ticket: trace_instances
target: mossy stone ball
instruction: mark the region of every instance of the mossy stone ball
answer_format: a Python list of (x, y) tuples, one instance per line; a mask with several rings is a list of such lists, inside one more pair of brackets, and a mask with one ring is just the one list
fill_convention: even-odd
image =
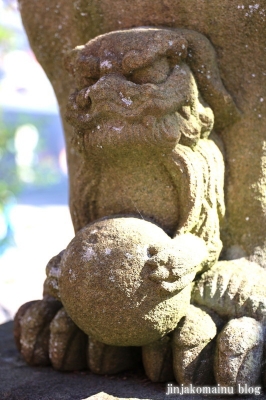
[(175, 328), (180, 319), (185, 315), (190, 301), (190, 285), (177, 293), (170, 293), (162, 289), (161, 285), (148, 278), (152, 270), (147, 262), (156, 248), (165, 251), (172, 246), (172, 239), (158, 226), (148, 221), (132, 217), (119, 217), (100, 220), (89, 225), (78, 232), (65, 251), (61, 263), (61, 272), (59, 278), (59, 289), (61, 300), (68, 314), (80, 329), (97, 340), (108, 345), (123, 346), (141, 346), (156, 341)]

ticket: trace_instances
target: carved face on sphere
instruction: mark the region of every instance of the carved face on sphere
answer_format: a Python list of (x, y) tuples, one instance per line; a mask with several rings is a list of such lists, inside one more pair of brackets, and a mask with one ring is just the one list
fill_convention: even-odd
[[(201, 239), (184, 235), (181, 243), (176, 245), (162, 229), (152, 223), (135, 218), (112, 218), (94, 222), (78, 232), (65, 251), (60, 266), (60, 273), (58, 278), (60, 297), (67, 312), (75, 323), (87, 334), (106, 344), (122, 346), (140, 346), (157, 340), (174, 329), (181, 318), (185, 315), (190, 299), (190, 289), (189, 285), (195, 274), (194, 264), (196, 259), (203, 258), (205, 254), (201, 254)], [(190, 256), (190, 249), (192, 241), (196, 255), (193, 260)]]

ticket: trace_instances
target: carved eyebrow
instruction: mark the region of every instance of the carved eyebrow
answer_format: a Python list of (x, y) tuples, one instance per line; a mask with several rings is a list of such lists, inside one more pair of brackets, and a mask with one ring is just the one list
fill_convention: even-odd
[(186, 59), (187, 55), (187, 40), (183, 37), (176, 37), (176, 35), (171, 35), (158, 43), (153, 47), (142, 50), (133, 49), (127, 52), (124, 57), (122, 61), (122, 66), (125, 73), (128, 74), (137, 69), (142, 68), (149, 66), (157, 59), (163, 57), (169, 57), (173, 59), (180, 60)]
[(123, 70), (127, 75), (135, 70), (151, 65), (154, 60), (154, 55), (153, 57), (149, 56), (142, 51), (136, 50), (131, 50), (127, 52), (122, 61), (122, 66)]
[(98, 57), (95, 57), (91, 55), (83, 54), (81, 53), (76, 62), (77, 64), (77, 71), (84, 76), (95, 78), (100, 76), (100, 61)]
[(79, 46), (67, 53), (65, 57), (65, 66), (68, 71), (76, 78), (80, 76), (96, 78), (100, 76), (100, 62), (99, 58), (92, 55), (88, 53), (88, 49), (86, 49), (86, 46)]

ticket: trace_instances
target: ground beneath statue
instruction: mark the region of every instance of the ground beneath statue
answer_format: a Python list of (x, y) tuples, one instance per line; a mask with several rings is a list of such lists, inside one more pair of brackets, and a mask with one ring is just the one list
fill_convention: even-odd
[[(161, 400), (183, 398), (183, 396), (171, 395), (165, 396), (165, 384), (153, 384), (146, 378), (143, 371), (139, 371), (136, 373), (129, 372), (113, 376), (101, 376), (86, 372), (61, 373), (55, 371), (51, 368), (35, 367), (31, 367), (27, 366), (18, 352), (15, 347), (12, 334), (13, 326), (13, 322), (9, 322), (0, 326), (0, 400), (94, 400), (113, 400), (117, 399), (122, 400), (126, 399), (157, 400)], [(226, 396), (222, 397), (218, 396), (196, 396), (185, 396), (185, 400), (200, 400), (214, 398), (216, 399), (225, 398), (229, 400), (236, 397)], [(266, 395), (256, 396), (259, 399), (266, 399)], [(254, 399), (254, 397), (245, 397), (246, 400)]]

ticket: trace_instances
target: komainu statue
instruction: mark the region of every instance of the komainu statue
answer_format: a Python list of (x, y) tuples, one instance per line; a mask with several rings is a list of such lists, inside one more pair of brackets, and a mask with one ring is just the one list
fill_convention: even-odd
[(241, 113), (232, 97), (225, 88), (220, 76), (214, 48), (206, 36), (191, 29), (144, 27), (109, 31), (64, 52), (64, 63), (69, 75), (65, 87), (71, 92), (67, 99), (63, 95), (66, 90), (55, 85), (69, 133), (67, 137), (69, 153), (75, 154), (75, 166), (71, 175), (70, 208), (76, 235), (67, 248), (48, 262), (43, 300), (26, 303), (18, 311), (15, 321), (15, 340), (24, 358), (31, 365), (51, 365), (58, 370), (90, 369), (94, 373), (110, 374), (132, 368), (142, 360), (146, 374), (153, 382), (166, 382), (174, 379), (180, 384), (216, 384), (235, 387), (244, 384), (251, 386), (259, 383), (262, 375), (264, 331), (266, 316), (266, 271), (260, 266), (246, 257), (218, 261), (222, 248), (220, 225), (224, 217), (224, 157), (226, 153), (220, 133), (225, 132), (241, 118)]

